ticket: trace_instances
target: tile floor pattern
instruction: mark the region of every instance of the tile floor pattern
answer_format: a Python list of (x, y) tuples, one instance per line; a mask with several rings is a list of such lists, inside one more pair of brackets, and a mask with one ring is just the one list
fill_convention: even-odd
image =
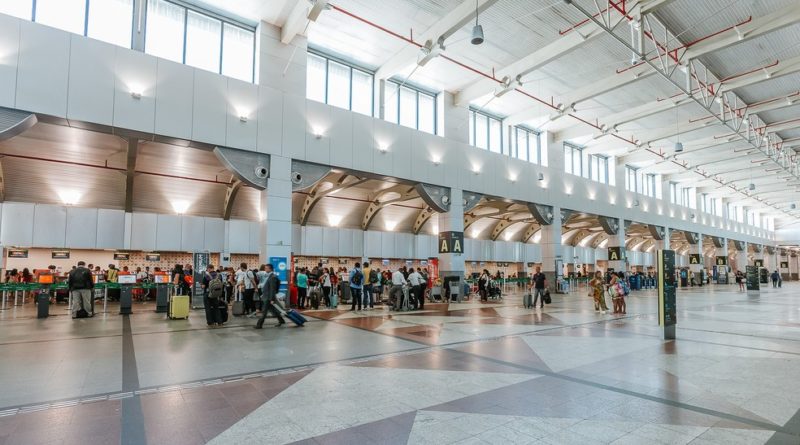
[(0, 311), (0, 444), (311, 444), (697, 444), (800, 444), (800, 284), (788, 283), (781, 289), (766, 288), (757, 298), (735, 291), (734, 286), (712, 286), (678, 291), (678, 341), (663, 341), (656, 320), (655, 292), (637, 291), (628, 300), (628, 316), (620, 317), (595, 313), (583, 291), (557, 297), (543, 310), (522, 309), (518, 295), (500, 301), (426, 305), (425, 311), (397, 314), (381, 309), (354, 313), (344, 310), (307, 311), (307, 327), (252, 330), (253, 319), (236, 318), (225, 328), (206, 330), (202, 312), (194, 312), (188, 321), (167, 321), (144, 303), (126, 320), (110, 311), (89, 320), (70, 320), (63, 306), (53, 306), (54, 318), (36, 320), (30, 303)]

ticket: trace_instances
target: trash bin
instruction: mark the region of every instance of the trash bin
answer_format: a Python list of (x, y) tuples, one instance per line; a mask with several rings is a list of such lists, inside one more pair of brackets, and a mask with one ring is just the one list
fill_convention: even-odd
[(50, 296), (48, 291), (43, 289), (37, 295), (36, 301), (37, 303), (37, 318), (48, 318), (49, 314)]

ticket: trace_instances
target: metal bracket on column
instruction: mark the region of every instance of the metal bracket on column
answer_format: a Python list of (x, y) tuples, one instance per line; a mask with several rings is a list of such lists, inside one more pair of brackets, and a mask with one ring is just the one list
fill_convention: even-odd
[(735, 250), (739, 251), (743, 251), (745, 247), (743, 242), (741, 241), (733, 240)]
[[(311, 190), (306, 197), (300, 213), (300, 225), (305, 226), (308, 222), (313, 208), (325, 197), (342, 190), (365, 183), (369, 179), (359, 178), (346, 173), (342, 173), (328, 181), (322, 182), (317, 181), (313, 186)], [(322, 186), (329, 183), (332, 184), (328, 189)]]
[(598, 216), (598, 222), (601, 227), (606, 234), (610, 235), (614, 235), (618, 234), (620, 226), (619, 224), (619, 220), (616, 218), (607, 217), (603, 216)]
[(38, 122), (36, 115), (28, 112), (2, 107), (0, 107), (0, 141), (6, 140), (21, 134), (30, 128)]
[(533, 236), (540, 230), (542, 226), (537, 222), (532, 222), (526, 229), (523, 235), (522, 240), (523, 243), (528, 243)]
[(463, 191), (462, 196), (463, 212), (466, 213), (470, 211), (476, 207), (483, 197), (483, 194), (465, 191)]
[(328, 166), (323, 166), (306, 162), (293, 160), (291, 164), (291, 170), (292, 191), (294, 192), (307, 189), (316, 185), (331, 172), (331, 168)]
[(243, 184), (242, 180), (234, 179), (234, 181), (227, 187), (224, 205), (223, 220), (230, 220), (233, 207), (236, 197)]
[(441, 213), (445, 213), (450, 210), (451, 198), (450, 188), (446, 187), (430, 185), (422, 183), (418, 183), (415, 187), (416, 192), (423, 201), (434, 210)]
[(755, 244), (751, 244), (752, 248), (753, 246), (753, 251), (756, 253), (762, 253), (763, 249), (763, 246), (761, 245)]
[(561, 209), (560, 211), (561, 221), (562, 225), (567, 222), (570, 217), (574, 214), (577, 213), (573, 210), (565, 209)]
[(723, 239), (720, 237), (715, 236), (711, 236), (711, 240), (715, 248), (722, 248), (723, 246)]
[(216, 146), (213, 151), (217, 158), (232, 174), (246, 185), (256, 188), (258, 190), (265, 190), (267, 187), (267, 178), (269, 177), (270, 155), (225, 147)]
[(650, 234), (654, 240), (664, 240), (665, 236), (665, 227), (661, 226), (649, 225), (647, 227)]
[(683, 231), (684, 235), (688, 244), (693, 245), (699, 244), (698, 243), (698, 239), (697, 234), (687, 231)]
[(419, 233), (423, 227), (427, 222), (436, 212), (429, 206), (425, 206), (418, 214), (415, 220), (412, 231), (415, 235)]
[[(362, 219), (361, 228), (366, 231), (377, 214), (382, 209), (393, 204), (417, 198), (418, 196), (415, 190), (415, 186), (411, 186), (403, 184), (398, 184), (379, 191), (378, 195), (369, 204)], [(399, 197), (385, 200), (381, 200), (381, 197), (390, 193), (399, 193)]]
[(138, 154), (138, 145), (139, 141), (138, 138), (127, 138), (127, 152), (126, 173), (125, 206), (125, 212), (129, 213), (133, 211), (133, 193), (135, 173), (136, 162)]
[(767, 246), (765, 247), (767, 254), (772, 255), (775, 253), (775, 248), (772, 246)]
[(779, 255), (782, 256), (787, 256), (788, 251), (785, 249), (781, 248), (780, 250), (779, 248)]
[(528, 210), (531, 214), (534, 219), (539, 226), (551, 225), (553, 222), (553, 207), (551, 206), (544, 205), (532, 203), (528, 203), (527, 206)]

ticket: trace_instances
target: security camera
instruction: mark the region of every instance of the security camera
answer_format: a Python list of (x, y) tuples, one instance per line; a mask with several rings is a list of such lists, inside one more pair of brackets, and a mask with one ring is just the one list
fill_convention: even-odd
[(291, 175), (291, 179), (292, 183), (296, 184), (300, 184), (302, 181), (302, 175), (300, 172), (294, 171)]
[[(447, 205), (450, 203), (450, 197), (446, 195), (441, 196), (441, 200), (442, 204), (446, 206)], [(463, 204), (466, 205), (466, 202)]]
[(266, 167), (262, 166), (256, 166), (254, 172), (255, 176), (262, 179), (267, 178), (268, 174), (268, 170)]

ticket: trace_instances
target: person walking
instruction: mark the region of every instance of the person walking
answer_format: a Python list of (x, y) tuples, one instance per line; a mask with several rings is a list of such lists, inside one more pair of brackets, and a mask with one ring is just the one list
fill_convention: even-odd
[(608, 309), (606, 304), (604, 295), (605, 289), (605, 284), (602, 272), (597, 270), (593, 279), (588, 283), (591, 287), (591, 291), (590, 295), (594, 300), (595, 311), (605, 314)]
[(354, 266), (349, 275), (349, 284), (352, 300), (351, 311), (355, 311), (357, 305), (359, 311), (362, 310), (362, 290), (364, 282), (364, 275), (361, 269), (361, 264), (357, 261)]
[(262, 289), (262, 297), (265, 304), (261, 316), (258, 320), (255, 329), (262, 329), (268, 312), (272, 313), (279, 322), (274, 327), (279, 327), (285, 324), (285, 320), (282, 318), (281, 311), (276, 308), (276, 305), (279, 304), (277, 300), (277, 295), (280, 285), (280, 281), (271, 264), (265, 264), (265, 270), (267, 274), (267, 278)]
[(739, 291), (744, 291), (744, 282), (743, 277), (741, 271), (736, 270), (735, 275), (735, 281), (739, 288)]
[(535, 309), (537, 301), (540, 301), (540, 308), (544, 308), (544, 296), (546, 288), (546, 275), (540, 271), (542, 267), (538, 266), (535, 268), (535, 272), (532, 278), (533, 296), (534, 294), (533, 305)]
[(777, 288), (778, 286), (778, 281), (780, 277), (780, 276), (777, 270), (775, 270), (771, 275), (772, 286), (773, 288)]
[(85, 265), (85, 261), (79, 261), (76, 268), (71, 271), (68, 276), (68, 289), (70, 293), (72, 302), (71, 312), (73, 319), (77, 318), (78, 312), (82, 309), (86, 312), (88, 317), (94, 316), (92, 306), (93, 281), (91, 271)]
[(484, 269), (478, 280), (478, 291), (482, 302), (488, 300), (488, 286), (490, 279), (488, 270)]

